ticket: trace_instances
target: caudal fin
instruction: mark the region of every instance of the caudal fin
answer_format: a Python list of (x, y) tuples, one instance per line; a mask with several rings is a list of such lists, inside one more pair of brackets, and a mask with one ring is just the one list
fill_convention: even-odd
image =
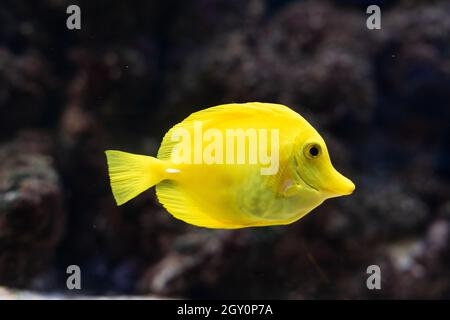
[(156, 158), (148, 156), (133, 154), (125, 152), (113, 150), (107, 150), (105, 152), (107, 159), (111, 187), (117, 205), (121, 205), (132, 199), (141, 193), (163, 180), (165, 176), (164, 162)]

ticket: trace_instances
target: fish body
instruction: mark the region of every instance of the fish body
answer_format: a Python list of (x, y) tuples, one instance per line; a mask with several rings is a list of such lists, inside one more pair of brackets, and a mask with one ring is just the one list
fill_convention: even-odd
[(163, 139), (156, 158), (111, 150), (106, 151), (113, 194), (119, 206), (155, 184), (158, 200), (173, 216), (186, 222), (200, 227), (232, 229), (257, 226), (284, 225), (298, 220), (328, 198), (349, 194), (354, 190), (354, 184), (335, 170), (331, 163), (325, 143), (317, 132), (304, 118), (285, 105), (253, 102), (241, 104), (228, 104), (210, 108), (194, 113), (168, 131)]

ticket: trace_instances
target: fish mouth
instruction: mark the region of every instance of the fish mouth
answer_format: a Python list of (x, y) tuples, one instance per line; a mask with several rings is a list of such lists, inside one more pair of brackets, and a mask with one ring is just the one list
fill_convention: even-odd
[(341, 174), (337, 170), (333, 169), (332, 173), (329, 178), (327, 187), (323, 188), (326, 193), (332, 198), (333, 197), (346, 196), (352, 194), (355, 189), (355, 184), (349, 179)]
[(331, 191), (337, 196), (346, 196), (352, 194), (355, 189), (355, 184), (349, 179), (344, 176), (340, 175), (340, 177), (339, 186)]

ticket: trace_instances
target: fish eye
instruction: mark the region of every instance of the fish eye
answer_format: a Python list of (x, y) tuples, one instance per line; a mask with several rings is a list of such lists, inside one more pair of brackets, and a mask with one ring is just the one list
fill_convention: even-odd
[(316, 144), (317, 143), (313, 143), (307, 145), (304, 150), (305, 156), (310, 159), (313, 159), (319, 157), (321, 153), (321, 149), (320, 145)]

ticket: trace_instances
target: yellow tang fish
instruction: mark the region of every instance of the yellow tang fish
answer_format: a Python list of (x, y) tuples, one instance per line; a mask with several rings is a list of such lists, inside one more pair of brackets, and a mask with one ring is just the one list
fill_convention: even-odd
[(190, 224), (203, 227), (231, 229), (258, 226), (283, 225), (289, 224), (301, 218), (328, 198), (352, 194), (355, 187), (353, 183), (333, 168), (325, 142), (315, 129), (301, 116), (284, 105), (252, 102), (240, 104), (226, 104), (195, 112), (168, 131), (164, 137), (156, 158), (112, 150), (106, 152), (112, 191), (117, 205), (121, 205), (155, 185), (158, 199), (173, 216)]

